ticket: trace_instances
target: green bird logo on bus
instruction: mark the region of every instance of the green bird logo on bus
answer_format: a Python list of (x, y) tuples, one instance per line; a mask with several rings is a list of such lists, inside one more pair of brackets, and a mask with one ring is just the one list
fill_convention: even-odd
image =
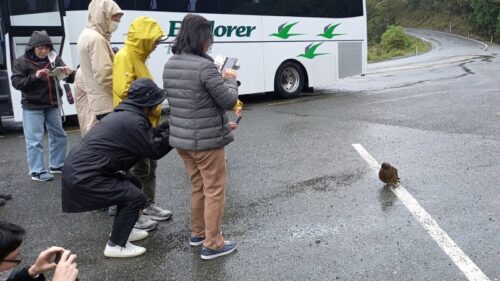
[(316, 35), (329, 39), (330, 39), (336, 36), (343, 35), (345, 34), (336, 33), (338, 34), (336, 34), (334, 33), (335, 29), (341, 24), (339, 23), (334, 25), (330, 24), (324, 27), (324, 32), (320, 34)]
[(278, 27), (278, 33), (273, 33), (269, 35), (278, 37), (282, 39), (287, 39), (292, 36), (302, 35), (303, 34), (293, 33), (289, 33), (292, 27), (298, 23), (299, 22), (295, 22), (293, 23), (287, 24), (289, 23), (284, 23)]
[(305, 51), (303, 54), (299, 54), (298, 56), (307, 58), (308, 59), (312, 59), (317, 56), (329, 54), (330, 53), (315, 53), (316, 49), (323, 43), (318, 43), (316, 44), (312, 43), (307, 46), (306, 45)]

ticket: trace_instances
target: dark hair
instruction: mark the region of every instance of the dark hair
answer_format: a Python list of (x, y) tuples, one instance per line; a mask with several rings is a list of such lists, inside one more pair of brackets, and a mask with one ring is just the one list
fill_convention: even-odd
[(179, 32), (176, 37), (173, 43), (172, 50), (174, 54), (179, 54), (185, 52), (200, 55), (204, 55), (204, 44), (208, 41), (210, 45), (213, 41), (212, 25), (210, 21), (201, 16), (193, 14), (189, 14), (184, 17)]
[(5, 221), (0, 221), (0, 260), (2, 260), (21, 245), (25, 234), (25, 230), (21, 227), (12, 223)]

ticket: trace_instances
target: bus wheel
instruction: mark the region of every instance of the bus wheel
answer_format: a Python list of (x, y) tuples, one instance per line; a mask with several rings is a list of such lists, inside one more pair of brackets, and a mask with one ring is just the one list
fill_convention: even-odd
[(294, 98), (299, 96), (303, 90), (305, 78), (302, 68), (298, 64), (291, 62), (285, 62), (281, 64), (276, 73), (275, 80), (275, 93), (278, 97), (287, 99), (288, 98)]

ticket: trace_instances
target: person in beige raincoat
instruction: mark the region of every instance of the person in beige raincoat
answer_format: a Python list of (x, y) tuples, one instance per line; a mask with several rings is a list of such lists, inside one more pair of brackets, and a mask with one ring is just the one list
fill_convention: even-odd
[(75, 78), (75, 91), (76, 107), (82, 136), (86, 134), (96, 121), (100, 119), (113, 110), (112, 78), (113, 62), (114, 54), (110, 44), (111, 33), (116, 31), (123, 12), (119, 6), (112, 0), (93, 0), (89, 5), (87, 27), (83, 30), (78, 39), (77, 46), (78, 55), (80, 62), (80, 66)]

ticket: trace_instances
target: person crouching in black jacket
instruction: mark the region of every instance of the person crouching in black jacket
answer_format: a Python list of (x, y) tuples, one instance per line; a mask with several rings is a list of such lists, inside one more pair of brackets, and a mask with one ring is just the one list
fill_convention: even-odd
[(163, 91), (150, 79), (141, 78), (134, 81), (128, 91), (128, 99), (124, 101), (90, 130), (84, 137), (79, 145), (71, 149), (62, 172), (62, 204), (63, 212), (74, 213), (101, 209), (117, 204), (117, 211), (111, 233), (103, 254), (108, 257), (134, 257), (144, 254), (146, 249), (130, 243), (148, 237), (147, 231), (132, 229), (147, 201), (141, 187), (141, 181), (133, 174), (128, 171), (138, 160), (145, 157), (157, 160), (164, 156), (172, 149), (168, 144), (169, 130), (168, 121), (154, 128), (150, 124), (148, 117), (163, 102), (166, 97)]

